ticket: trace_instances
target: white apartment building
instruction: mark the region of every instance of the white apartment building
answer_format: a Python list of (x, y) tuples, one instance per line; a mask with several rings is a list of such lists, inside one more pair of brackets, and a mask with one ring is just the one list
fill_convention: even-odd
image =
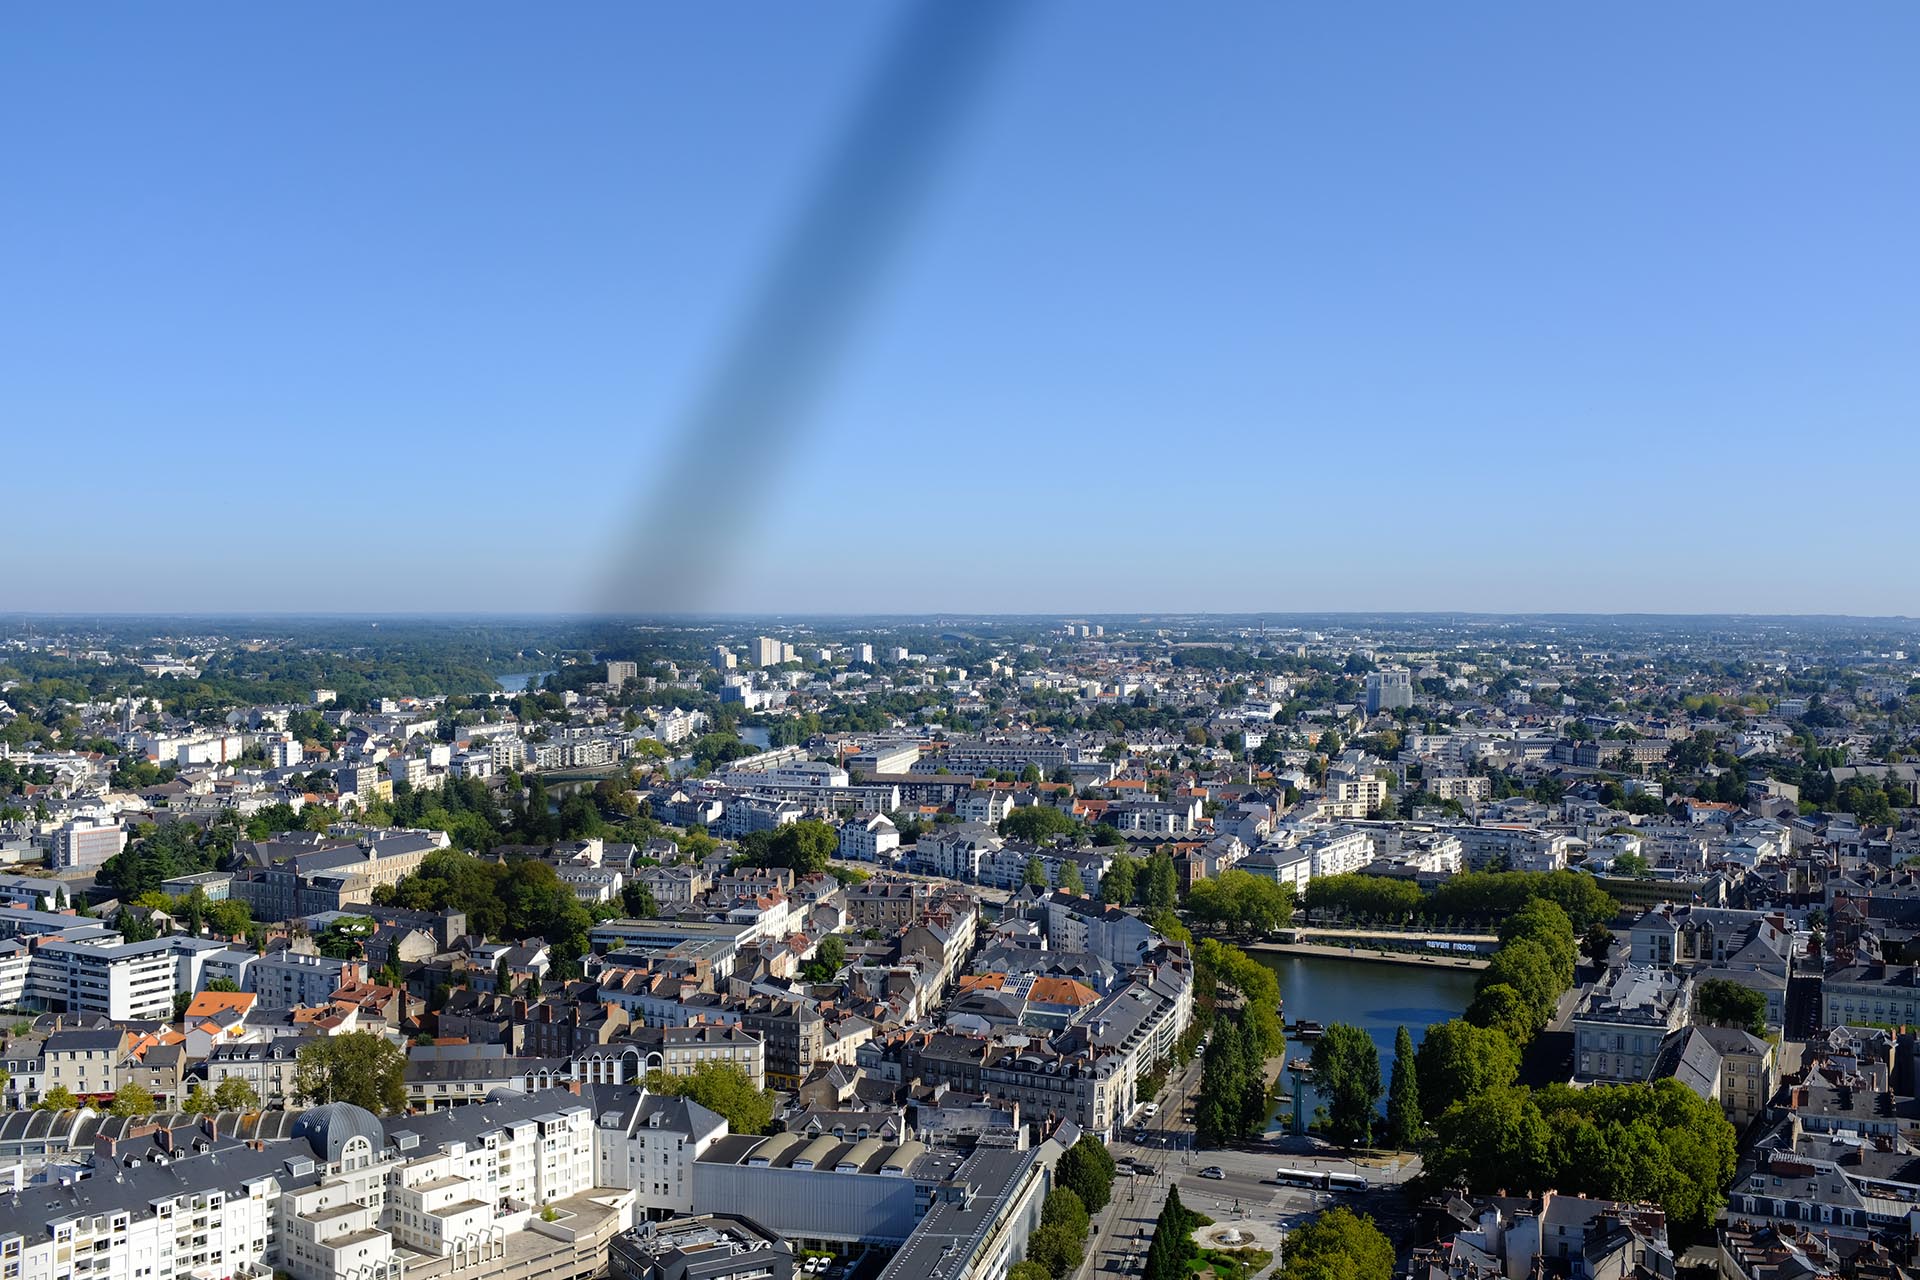
[(125, 831), (116, 823), (74, 819), (63, 824), (55, 831), (51, 851), (51, 866), (56, 869), (95, 869), (120, 853), (126, 845)]
[(630, 1189), (636, 1193), (636, 1207), (650, 1217), (693, 1212), (693, 1165), (714, 1143), (727, 1134), (727, 1123), (721, 1116), (688, 1099), (629, 1091), (619, 1096), (623, 1105), (597, 1114), (595, 1179), (600, 1185)]
[(852, 818), (840, 827), (839, 855), (844, 859), (870, 862), (891, 861), (900, 845), (899, 831), (884, 813)]

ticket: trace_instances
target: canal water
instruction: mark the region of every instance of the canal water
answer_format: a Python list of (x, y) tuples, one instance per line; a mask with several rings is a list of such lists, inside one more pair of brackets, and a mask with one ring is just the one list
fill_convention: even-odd
[[(1389, 1082), (1397, 1028), (1406, 1026), (1417, 1048), (1427, 1025), (1459, 1016), (1471, 1002), (1477, 971), (1450, 967), (1399, 964), (1316, 955), (1299, 955), (1258, 951), (1250, 954), (1276, 973), (1287, 1023), (1302, 1019), (1326, 1025), (1344, 1023), (1361, 1027), (1372, 1037), (1380, 1053), (1382, 1083)], [(1310, 1057), (1313, 1043), (1288, 1036), (1288, 1059)], [(1290, 1116), (1290, 1104), (1283, 1104), (1276, 1110), (1276, 1121), (1283, 1124)], [(1289, 1092), (1296, 1078), (1288, 1072), (1281, 1088)], [(1310, 1118), (1314, 1099), (1310, 1095), (1307, 1111)]]

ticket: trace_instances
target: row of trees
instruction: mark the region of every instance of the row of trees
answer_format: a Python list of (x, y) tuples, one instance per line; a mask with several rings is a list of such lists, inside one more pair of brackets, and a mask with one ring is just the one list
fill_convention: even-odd
[(1100, 884), (1100, 897), (1105, 904), (1122, 907), (1139, 906), (1149, 915), (1171, 911), (1179, 904), (1178, 875), (1170, 854), (1161, 849), (1145, 860), (1122, 853), (1115, 856)]
[(1054, 1186), (1043, 1205), (1041, 1225), (1029, 1237), (1025, 1259), (1010, 1270), (1010, 1280), (1059, 1280), (1077, 1270), (1083, 1261), (1092, 1217), (1109, 1203), (1116, 1165), (1103, 1143), (1085, 1134), (1061, 1156), (1054, 1172)]
[(1195, 1105), (1195, 1128), (1200, 1142), (1214, 1144), (1260, 1135), (1265, 1129), (1270, 1105), (1265, 1051), (1257, 1031), (1248, 1021), (1216, 1018), (1204, 1056), (1201, 1090)]
[(1720, 1108), (1674, 1079), (1656, 1082), (1575, 1089), (1561, 1084), (1531, 1091), (1508, 1083), (1490, 1087), (1452, 1104), (1437, 1118), (1425, 1158), (1426, 1172), (1441, 1184), (1463, 1181), (1477, 1190), (1539, 1191), (1548, 1188), (1618, 1200), (1659, 1202), (1677, 1225), (1696, 1230), (1707, 1228), (1721, 1208), (1736, 1164), (1735, 1132)]
[(1471, 872), (1449, 878), (1428, 893), (1414, 883), (1356, 873), (1311, 879), (1301, 902), (1310, 914), (1410, 921), (1489, 921), (1505, 917), (1540, 897), (1558, 905), (1579, 930), (1614, 917), (1619, 906), (1590, 875), (1574, 871), (1510, 872)]
[(1188, 914), (1197, 924), (1242, 934), (1261, 935), (1282, 927), (1290, 921), (1294, 907), (1293, 889), (1270, 878), (1230, 868), (1218, 876), (1197, 881), (1189, 892), (1185, 904)]
[(1517, 1047), (1523, 1047), (1551, 1020), (1561, 996), (1573, 983), (1576, 956), (1574, 926), (1566, 911), (1555, 902), (1544, 897), (1532, 899), (1502, 922), (1499, 933), (1502, 942), (1476, 983), (1476, 995), (1464, 1016), (1476, 1026), (1500, 1028)]

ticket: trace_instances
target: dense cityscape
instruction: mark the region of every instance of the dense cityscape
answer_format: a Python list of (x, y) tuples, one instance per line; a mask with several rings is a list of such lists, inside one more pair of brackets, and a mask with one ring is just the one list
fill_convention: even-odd
[(1483, 1275), (1888, 1280), (1915, 1266), (1920, 1183), (1920, 637), (1904, 619), (1391, 615), (770, 618), (648, 622), (522, 618), (12, 618), (0, 623), (0, 1177), (5, 1280), (429, 1280), (479, 1273), (508, 1280), (993, 1280), (1143, 1274), (1154, 1280), (1475, 1280)]

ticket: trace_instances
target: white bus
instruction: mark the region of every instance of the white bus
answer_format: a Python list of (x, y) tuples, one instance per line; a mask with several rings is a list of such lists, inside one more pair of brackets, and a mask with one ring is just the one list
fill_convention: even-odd
[(1284, 1185), (1295, 1186), (1327, 1191), (1366, 1191), (1369, 1185), (1366, 1179), (1359, 1175), (1329, 1171), (1297, 1169), (1282, 1167), (1276, 1170), (1275, 1180)]

